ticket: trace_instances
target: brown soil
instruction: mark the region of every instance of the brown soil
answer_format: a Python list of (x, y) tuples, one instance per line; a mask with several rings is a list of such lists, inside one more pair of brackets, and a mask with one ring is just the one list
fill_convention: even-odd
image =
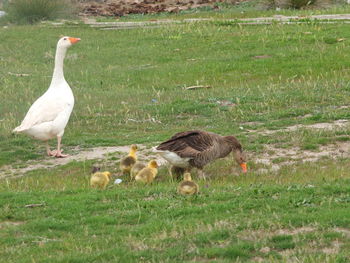
[[(104, 165), (115, 165), (116, 161), (110, 161), (106, 159), (107, 155), (112, 154), (117, 158), (121, 158), (127, 154), (130, 150), (130, 146), (116, 146), (114, 147), (97, 147), (86, 150), (83, 150), (78, 147), (72, 149), (73, 153), (65, 158), (52, 158), (47, 156), (45, 160), (35, 161), (28, 161), (26, 166), (22, 168), (15, 168), (11, 166), (5, 166), (0, 173), (0, 180), (8, 177), (14, 178), (24, 176), (27, 172), (40, 169), (45, 169), (65, 165), (73, 161), (81, 161), (90, 160), (103, 161)], [(140, 161), (151, 159), (155, 159), (160, 166), (166, 164), (166, 161), (157, 154), (153, 153), (151, 149), (147, 149), (142, 145), (138, 145), (139, 149), (138, 154)]]
[(22, 221), (3, 221), (1, 222), (0, 223), (0, 229), (1, 229), (13, 226), (18, 226), (24, 224), (24, 222)]
[(162, 12), (168, 12), (175, 13), (184, 10), (201, 7), (208, 6), (214, 9), (219, 8), (216, 3), (222, 2), (226, 2), (234, 4), (241, 0), (120, 0), (122, 1), (114, 0), (105, 0), (103, 1), (82, 1), (81, 6), (81, 11), (83, 15), (103, 16), (116, 16), (118, 17), (130, 14), (150, 14)]
[[(266, 231), (266, 229), (254, 230), (248, 230), (238, 233), (238, 237), (241, 239), (245, 240), (254, 241), (272, 237), (272, 236), (279, 235), (295, 235), (307, 233), (311, 232), (315, 232), (317, 230), (316, 227), (310, 226), (305, 226), (303, 227), (291, 229), (277, 229), (272, 231)], [(266, 247), (263, 247), (259, 252), (266, 253), (270, 252), (270, 248)]]
[[(333, 144), (321, 145), (318, 151), (303, 150), (298, 147), (291, 147), (287, 149), (278, 148), (274, 145), (265, 145), (265, 149), (263, 153), (249, 153), (249, 160), (253, 162), (263, 164), (266, 168), (261, 168), (256, 171), (261, 174), (267, 173), (273, 171), (277, 171), (283, 166), (292, 165), (296, 163), (315, 162), (323, 158), (337, 159), (338, 158), (350, 158), (350, 141), (340, 141)], [(96, 160), (98, 162), (102, 162), (106, 165), (114, 165), (118, 161), (108, 159), (108, 155), (112, 155), (118, 159), (124, 156), (128, 153), (130, 146), (117, 146), (113, 147), (99, 147), (83, 150), (78, 147), (71, 149), (72, 153), (69, 157), (61, 159), (51, 158), (47, 157), (45, 160), (35, 161), (28, 161), (24, 168), (15, 168), (12, 166), (4, 166), (0, 172), (0, 179), (9, 178), (22, 177), (28, 172), (33, 170), (51, 168), (67, 164), (72, 161)], [(256, 131), (250, 130), (246, 130), (251, 134), (273, 134), (277, 132), (292, 132), (300, 129), (327, 130), (334, 130), (347, 128), (350, 123), (348, 120), (338, 120), (331, 123), (318, 123), (310, 125), (294, 125), (278, 130), (260, 130)], [(160, 166), (167, 165), (166, 161), (152, 151), (151, 147), (147, 148), (143, 145), (138, 145), (139, 149), (139, 159), (143, 161), (151, 159), (155, 159)], [(286, 159), (277, 163), (274, 161), (282, 158)], [(253, 123), (257, 125), (260, 123)]]

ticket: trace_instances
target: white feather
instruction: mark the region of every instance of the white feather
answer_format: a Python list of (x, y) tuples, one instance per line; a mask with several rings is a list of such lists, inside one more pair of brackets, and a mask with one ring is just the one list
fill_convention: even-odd
[(74, 97), (70, 87), (64, 78), (63, 73), (63, 61), (66, 50), (70, 44), (62, 39), (58, 42), (57, 47), (55, 61), (55, 67), (52, 81), (48, 90), (32, 104), (21, 124), (12, 131), (17, 132), (23, 132), (39, 140), (45, 141), (64, 134), (64, 129), (67, 124), (74, 106)]
[(190, 158), (183, 158), (181, 157), (177, 154), (173, 152), (167, 151), (161, 151), (157, 150), (157, 153), (160, 155), (170, 163), (175, 166), (183, 168), (185, 168), (189, 167), (189, 162)]

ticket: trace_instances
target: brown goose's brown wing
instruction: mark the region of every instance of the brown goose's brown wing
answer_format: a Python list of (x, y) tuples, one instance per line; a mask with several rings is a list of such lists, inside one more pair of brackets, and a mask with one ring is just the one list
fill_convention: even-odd
[(214, 139), (217, 135), (215, 134), (197, 130), (182, 132), (177, 133), (168, 140), (160, 144), (156, 149), (159, 150), (175, 152), (177, 154), (181, 157), (193, 157), (202, 152), (208, 149), (213, 145)]

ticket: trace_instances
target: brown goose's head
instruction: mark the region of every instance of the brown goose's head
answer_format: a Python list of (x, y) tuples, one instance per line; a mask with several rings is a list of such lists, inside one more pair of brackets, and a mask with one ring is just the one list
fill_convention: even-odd
[(241, 166), (243, 173), (246, 173), (247, 171), (247, 163), (246, 165), (247, 160), (246, 155), (243, 151), (242, 146), (238, 140), (233, 136), (225, 136), (225, 141), (226, 141), (229, 146), (230, 144), (231, 149), (233, 153), (234, 158), (239, 165)]

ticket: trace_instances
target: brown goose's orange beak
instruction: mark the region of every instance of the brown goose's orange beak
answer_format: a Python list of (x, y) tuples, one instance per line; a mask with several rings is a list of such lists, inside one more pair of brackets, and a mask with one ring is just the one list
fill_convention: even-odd
[(247, 171), (247, 164), (245, 163), (241, 163), (240, 165), (243, 171), (243, 173), (246, 173)]
[(69, 39), (72, 45), (73, 44), (74, 44), (80, 41), (82, 39), (78, 38), (69, 37)]

